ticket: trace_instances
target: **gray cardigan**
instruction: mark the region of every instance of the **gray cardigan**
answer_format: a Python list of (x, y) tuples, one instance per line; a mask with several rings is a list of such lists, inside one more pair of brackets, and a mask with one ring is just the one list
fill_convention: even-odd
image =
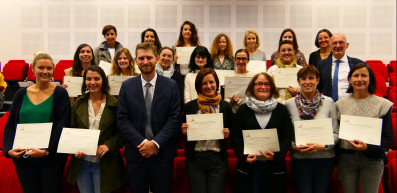
[[(322, 103), (323, 103), (319, 108), (316, 117), (315, 115), (315, 119), (323, 119), (332, 118), (332, 124), (334, 136), (334, 144), (337, 144), (339, 140), (338, 136), (339, 132), (338, 120), (337, 119), (336, 107), (332, 99), (329, 97), (322, 95)], [(300, 159), (324, 158), (331, 158), (335, 156), (334, 145), (330, 146), (328, 146), (328, 150), (324, 151), (317, 152), (310, 154), (306, 154), (294, 151), (291, 151), (292, 155), (293, 158)], [(300, 117), (299, 116), (299, 112), (295, 102), (295, 97), (290, 99), (285, 102), (285, 105), (290, 113), (292, 122), (297, 121), (301, 121)], [(293, 137), (292, 144), (296, 144)]]

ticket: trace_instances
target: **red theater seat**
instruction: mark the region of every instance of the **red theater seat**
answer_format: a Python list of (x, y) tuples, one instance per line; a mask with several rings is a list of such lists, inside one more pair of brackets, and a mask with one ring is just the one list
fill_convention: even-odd
[(388, 80), (388, 71), (386, 65), (380, 60), (367, 60), (366, 63), (371, 67), (374, 72), (377, 72), (383, 76), (385, 80)]
[(14, 167), (12, 160), (4, 157), (0, 157), (0, 192), (3, 193), (23, 193), (23, 191)]
[(73, 60), (60, 60), (56, 65), (54, 70), (54, 74), (53, 77), (54, 81), (63, 81), (63, 76), (64, 78), (65, 74), (64, 70), (73, 66)]

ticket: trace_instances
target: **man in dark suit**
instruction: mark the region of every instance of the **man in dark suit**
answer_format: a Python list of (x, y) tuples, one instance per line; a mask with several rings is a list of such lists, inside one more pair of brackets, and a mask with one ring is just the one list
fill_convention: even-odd
[(139, 43), (136, 48), (136, 56), (135, 60), (141, 72), (141, 75), (124, 81), (120, 89), (118, 105), (118, 125), (121, 132), (124, 136), (126, 140), (124, 155), (127, 162), (127, 169), (129, 176), (128, 182), (132, 193), (148, 193), (149, 189), (148, 178), (150, 174), (154, 193), (170, 193), (172, 188), (172, 180), (173, 160), (176, 155), (176, 138), (178, 134), (180, 126), (180, 98), (176, 82), (171, 79), (158, 75), (155, 71), (155, 66), (157, 62), (156, 53), (156, 47), (147, 43)]
[(320, 61), (317, 66), (320, 73), (320, 81), (317, 88), (323, 94), (332, 98), (334, 102), (341, 98), (351, 95), (346, 92), (349, 85), (348, 76), (350, 69), (353, 65), (364, 62), (359, 59), (355, 58), (349, 57), (345, 54), (349, 44), (346, 39), (345, 35), (340, 33), (335, 33), (331, 38), (330, 43), (332, 50), (332, 55), (325, 59)]

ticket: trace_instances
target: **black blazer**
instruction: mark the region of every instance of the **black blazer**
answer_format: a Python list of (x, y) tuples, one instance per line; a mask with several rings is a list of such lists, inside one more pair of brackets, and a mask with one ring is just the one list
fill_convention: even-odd
[[(231, 127), (233, 122), (234, 117), (234, 113), (233, 113), (231, 104), (223, 100), (219, 103), (219, 113), (223, 113), (223, 120), (224, 128), (229, 128), (229, 132), (230, 132), (229, 136), (231, 136), (233, 132)], [(197, 99), (195, 99), (185, 104), (183, 112), (183, 123), (186, 123), (186, 115), (191, 114), (196, 114), (199, 110)], [(195, 159), (195, 150), (194, 150), (196, 143), (196, 141), (187, 141), (186, 146), (185, 153), (185, 157), (188, 159)], [(222, 156), (226, 161), (228, 156), (227, 153), (227, 144), (225, 139), (221, 139), (223, 140), (220, 140), (221, 152)]]
[[(317, 87), (318, 90), (325, 95), (332, 98), (332, 56), (334, 56), (330, 54), (329, 57), (319, 62), (317, 68), (320, 74), (320, 81)], [(356, 58), (348, 57), (347, 55), (348, 61), (348, 63), (350, 68), (356, 64), (361, 63), (365, 63), (361, 60)]]
[[(268, 123), (264, 129), (277, 128), (277, 131), (280, 148), (280, 152), (275, 152), (274, 160), (267, 160), (267, 168), (265, 169), (266, 181), (265, 187), (270, 189), (270, 192), (286, 192), (286, 179), (285, 154), (290, 148), (293, 128), (289, 113), (286, 107), (282, 104), (278, 103), (276, 108), (272, 112), (272, 114)], [(261, 128), (255, 116), (255, 112), (250, 109), (247, 104), (243, 104), (237, 109), (233, 132), (231, 138), (232, 145), (238, 159), (236, 175), (236, 183), (235, 192), (252, 192), (252, 184), (253, 166), (245, 161), (247, 156), (243, 154), (244, 146), (242, 132), (242, 130), (261, 129)]]
[[(319, 50), (312, 52), (309, 57), (309, 65), (315, 65), (313, 66), (317, 67), (318, 63), (322, 60), (320, 54), (320, 48)], [(332, 55), (332, 52), (329, 52), (331, 53), (327, 56)]]
[(183, 107), (184, 101), (183, 103), (184, 95), (184, 78), (181, 74), (180, 72), (175, 70), (172, 76), (171, 75), (171, 79), (176, 81), (181, 100), (181, 104), (182, 106), (180, 107)]

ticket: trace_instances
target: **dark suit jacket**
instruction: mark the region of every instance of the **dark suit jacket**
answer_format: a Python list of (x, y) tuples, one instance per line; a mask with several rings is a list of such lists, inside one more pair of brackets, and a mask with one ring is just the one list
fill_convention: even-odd
[[(280, 151), (275, 153), (274, 160), (270, 161), (266, 161), (265, 177), (266, 183), (264, 187), (268, 188), (269, 192), (286, 192), (286, 179), (285, 154), (290, 149), (293, 130), (293, 128), (289, 113), (286, 107), (282, 104), (278, 103), (276, 108), (272, 112), (270, 119), (265, 129), (276, 128), (280, 147)], [(245, 161), (247, 157), (244, 153), (244, 146), (242, 130), (261, 129), (261, 128), (255, 116), (255, 112), (250, 109), (246, 104), (242, 104), (236, 112), (236, 117), (233, 131), (231, 138), (232, 145), (238, 159), (234, 192), (252, 192), (253, 164), (249, 164)]]
[[(325, 59), (320, 61), (317, 66), (318, 70), (320, 74), (320, 81), (317, 87), (320, 92), (329, 97), (332, 97), (332, 59), (333, 55), (330, 54), (328, 58)], [(350, 57), (347, 56), (349, 65), (350, 68), (356, 64), (361, 63), (365, 63), (359, 59)]]
[[(173, 161), (173, 159), (176, 155), (176, 138), (180, 129), (180, 97), (177, 85), (175, 81), (157, 74), (157, 79), (153, 96), (151, 111), (151, 123), (154, 136), (153, 140), (157, 142), (160, 146), (159, 153), (156, 155), (160, 161)], [(124, 81), (121, 87), (118, 102), (118, 126), (126, 141), (124, 156), (127, 160), (134, 162), (143, 162), (146, 158), (142, 157), (138, 150), (137, 146), (142, 143), (145, 139), (146, 110), (142, 86), (141, 75)]]

